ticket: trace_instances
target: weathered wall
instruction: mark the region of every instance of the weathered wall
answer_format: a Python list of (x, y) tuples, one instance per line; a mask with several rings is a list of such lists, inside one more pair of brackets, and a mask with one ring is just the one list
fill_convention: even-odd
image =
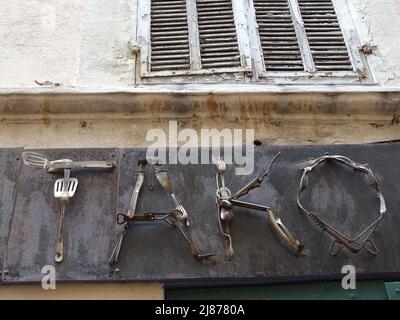
[(237, 93), (233, 87), (229, 92), (218, 92), (216, 85), (212, 94), (206, 92), (180, 93), (124, 92), (104, 94), (63, 92), (59, 89), (36, 93), (0, 95), (0, 147), (50, 148), (99, 147), (145, 147), (150, 144), (146, 140), (146, 133), (152, 128), (158, 128), (168, 132), (169, 120), (178, 121), (179, 129), (192, 128), (199, 134), (202, 129), (217, 129), (254, 128), (255, 138), (269, 144), (307, 144), (362, 143), (386, 140), (399, 139), (400, 92), (370, 92), (360, 91), (339, 93), (332, 90), (346, 90), (321, 86), (321, 92), (299, 92), (299, 88), (293, 88), (291, 93), (287, 87), (276, 93), (264, 93), (255, 91), (265, 89), (253, 86), (247, 88), (248, 92)]
[(85, 284), (70, 284), (64, 283), (56, 285), (56, 290), (43, 290), (39, 284), (12, 286), (0, 286), (0, 300), (13, 300), (17, 299), (32, 300), (49, 300), (53, 299), (62, 300), (78, 300), (82, 299), (87, 300), (96, 300), (100, 299), (105, 300), (130, 300), (134, 299), (145, 300), (160, 300), (164, 298), (164, 291), (161, 285), (157, 284), (139, 284), (119, 283), (95, 284), (91, 283)]
[[(69, 0), (65, 1), (49, 0), (14, 1), (0, 0), (0, 87), (36, 86), (33, 80), (58, 82), (68, 86), (105, 86), (118, 87), (131, 86), (133, 82), (133, 58), (130, 54), (127, 45), (135, 33), (136, 7), (136, 0)], [(381, 85), (400, 85), (400, 42), (398, 38), (400, 31), (400, 0), (348, 0), (357, 29), (362, 42), (370, 42), (378, 47), (374, 54), (367, 57), (374, 77)]]
[(374, 78), (376, 82), (382, 85), (400, 85), (400, 42), (399, 38), (400, 30), (400, 0), (348, 0), (349, 6), (361, 43), (369, 43), (377, 47), (373, 54), (368, 56), (367, 59)]
[(131, 58), (128, 51), (127, 44), (134, 31), (135, 5), (136, 1), (128, 0), (116, 0), (112, 1), (102, 0), (68, 0), (64, 1), (54, 0), (33, 0), (29, 1), (19, 0), (12, 1), (6, 0), (0, 0), (0, 86), (7, 87), (30, 86), (37, 86), (33, 80), (59, 82), (66, 86), (126, 86), (132, 83), (133, 70)]
[(42, 81), (47, 80), (58, 81), (68, 85), (75, 85), (79, 78), (79, 70), (83, 27), (84, 1), (80, 0), (59, 1), (53, 0), (46, 1), (38, 0), (26, 1), (20, 0), (16, 1), (0, 0), (0, 41), (1, 45), (0, 56), (0, 85), (8, 87), (29, 86), (36, 86), (34, 80)]

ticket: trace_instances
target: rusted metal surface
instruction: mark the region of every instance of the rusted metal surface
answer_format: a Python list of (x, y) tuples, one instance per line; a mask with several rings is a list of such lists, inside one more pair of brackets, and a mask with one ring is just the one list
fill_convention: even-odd
[[(216, 275), (222, 272), (223, 266), (218, 264), (209, 264), (195, 261), (189, 253), (187, 244), (178, 231), (164, 223), (142, 222), (129, 225), (121, 251), (118, 267), (119, 273), (116, 278), (126, 280), (165, 280), (191, 277), (198, 278), (207, 277), (209, 272)], [(215, 175), (207, 176), (209, 166), (179, 165), (170, 165), (165, 166), (168, 170), (176, 196), (182, 203), (188, 213), (192, 239), (196, 244), (200, 252), (215, 252), (223, 256), (224, 248), (224, 241), (220, 236), (215, 217), (216, 204), (214, 199), (208, 197), (215, 193)], [(128, 207), (137, 176), (134, 171), (139, 168), (136, 164), (138, 159), (142, 159), (146, 157), (144, 149), (127, 149), (121, 151), (120, 172), (119, 188), (118, 201), (118, 212), (126, 212)], [(136, 208), (136, 213), (141, 214), (145, 212), (170, 210), (176, 207), (171, 197), (163, 188), (155, 178), (150, 175), (145, 178)], [(203, 196), (205, 201), (199, 206)], [(208, 181), (208, 188), (203, 184)], [(155, 191), (149, 190), (151, 185)], [(202, 191), (198, 192), (200, 187)]]
[[(128, 231), (129, 227), (129, 222), (155, 222), (155, 223), (164, 222), (171, 226), (182, 235), (181, 243), (189, 247), (192, 257), (196, 260), (204, 260), (209, 262), (214, 259), (214, 252), (201, 252), (197, 246), (191, 235), (190, 222), (190, 218), (184, 207), (178, 199), (175, 194), (171, 178), (167, 170), (161, 166), (156, 161), (138, 160), (140, 168), (137, 172), (137, 176), (127, 214), (118, 213), (116, 221), (120, 225), (125, 225), (119, 236), (109, 261), (111, 266), (118, 264), (120, 252), (122, 247), (124, 238)], [(151, 209), (138, 215), (135, 212), (136, 205), (140, 195), (149, 192), (155, 197), (152, 201), (160, 201), (159, 196), (154, 194), (155, 185), (154, 184), (155, 180), (158, 182), (157, 185), (162, 187), (165, 193), (169, 194), (175, 206), (169, 208), (164, 205), (164, 212), (156, 212)], [(142, 191), (142, 187), (146, 175), (149, 183)]]
[[(178, 233), (161, 224), (131, 224), (121, 254), (118, 278), (124, 280), (154, 280), (179, 282), (184, 285), (188, 280), (204, 283), (230, 282), (237, 283), (244, 281), (255, 282), (265, 282), (281, 280), (328, 279), (341, 277), (341, 267), (350, 264), (355, 266), (359, 277), (391, 278), (400, 272), (400, 236), (396, 230), (400, 220), (396, 213), (400, 204), (398, 197), (400, 186), (396, 178), (400, 173), (400, 169), (394, 165), (400, 160), (400, 144), (374, 145), (265, 147), (256, 147), (255, 174), (259, 174), (278, 151), (282, 152), (281, 158), (265, 183), (256, 192), (246, 196), (245, 201), (260, 203), (268, 203), (274, 206), (288, 229), (293, 230), (305, 246), (305, 256), (299, 257), (291, 253), (290, 249), (280, 242), (268, 220), (258, 212), (243, 208), (234, 208), (235, 218), (231, 227), (234, 238), (235, 256), (232, 261), (225, 261), (224, 238), (220, 235), (217, 220), (215, 198), (215, 168), (211, 165), (168, 165), (178, 196), (182, 201), (191, 218), (192, 235), (203, 250), (208, 250), (218, 253), (215, 264), (203, 264), (192, 261), (181, 244)], [(374, 258), (366, 252), (360, 252), (357, 256), (344, 251), (334, 258), (327, 253), (331, 238), (298, 212), (296, 197), (302, 172), (296, 164), (326, 152), (344, 154), (361, 163), (368, 163), (382, 183), (382, 191), (387, 201), (388, 214), (377, 228), (372, 238), (380, 248), (379, 254)], [(317, 180), (310, 178), (310, 187), (304, 195), (304, 202), (310, 208), (321, 211), (323, 217), (347, 235), (362, 230), (374, 217), (379, 206), (368, 185), (361, 179), (354, 179), (353, 173), (341, 168), (321, 167)], [(133, 173), (135, 160), (144, 156), (144, 150), (125, 150), (120, 169), (123, 174), (119, 183), (119, 211), (126, 211), (135, 179)], [(165, 209), (163, 203), (169, 200), (156, 185), (154, 193), (143, 194), (138, 203), (138, 211)], [(234, 176), (234, 166), (227, 166), (226, 176), (234, 193), (248, 180), (248, 176)]]
[(12, 217), (14, 198), (16, 191), (17, 184), (21, 163), (20, 155), (21, 151), (20, 149), (0, 149), (0, 283), (2, 280), (2, 274), (5, 251)]
[[(117, 170), (71, 170), (71, 177), (79, 178), (79, 186), (74, 197), (69, 204), (65, 219), (64, 250), (65, 262), (55, 265), (54, 256), (59, 216), (59, 203), (53, 196), (54, 183), (63, 173), (48, 173), (40, 169), (24, 166), (21, 171), (5, 261), (5, 268), (10, 272), (4, 279), (10, 282), (41, 281), (42, 277), (41, 270), (44, 265), (53, 265), (56, 269), (57, 280), (103, 280), (108, 278), (108, 256), (111, 249), (110, 237), (115, 233), (115, 219)], [(54, 150), (39, 150), (51, 159), (68, 158), (76, 161), (81, 160), (97, 160), (118, 161), (118, 151), (113, 149), (52, 149)]]
[[(379, 181), (367, 164), (359, 164), (347, 157), (339, 155), (334, 155), (326, 154), (318, 158), (308, 160), (303, 163), (303, 173), (300, 182), (299, 192), (297, 196), (297, 203), (300, 212), (310, 217), (316, 225), (329, 234), (334, 238), (329, 250), (330, 254), (335, 255), (339, 253), (342, 249), (347, 248), (351, 253), (356, 253), (362, 249), (366, 249), (370, 254), (378, 254), (378, 249), (374, 243), (370, 238), (374, 231), (374, 230), (383, 218), (386, 212), (386, 206), (384, 198), (380, 190), (380, 185)], [(370, 191), (370, 197), (374, 196), (379, 199), (379, 211), (376, 219), (375, 217), (373, 222), (358, 234), (350, 238), (342, 233), (336, 228), (328, 224), (323, 220), (319, 218), (319, 214), (315, 212), (311, 212), (300, 204), (301, 193), (307, 189), (309, 178), (309, 174), (318, 166), (326, 161), (326, 162), (330, 162), (332, 169), (332, 161), (337, 164), (346, 166), (352, 170), (353, 175), (358, 172), (363, 174), (364, 178), (368, 184), (374, 191), (372, 194)], [(369, 220), (366, 216), (365, 220)]]
[[(305, 247), (305, 256), (298, 257), (278, 238), (269, 222), (262, 213), (246, 208), (233, 208), (235, 218), (231, 225), (235, 255), (232, 261), (225, 260), (225, 239), (219, 232), (215, 199), (215, 165), (167, 165), (176, 196), (180, 199), (190, 218), (191, 235), (201, 251), (217, 253), (214, 263), (200, 263), (191, 258), (179, 232), (165, 223), (148, 222), (130, 223), (122, 248), (118, 266), (110, 268), (107, 262), (122, 227), (116, 225), (116, 213), (127, 212), (136, 179), (137, 160), (145, 157), (145, 149), (120, 149), (118, 184), (116, 172), (72, 173), (79, 178), (80, 185), (67, 213), (65, 231), (68, 258), (57, 268), (57, 280), (92, 281), (158, 281), (184, 285), (196, 283), (228, 283), (290, 281), (310, 279), (329, 279), (342, 277), (341, 268), (349, 264), (355, 266), (358, 279), (369, 278), (389, 279), (400, 275), (400, 236), (398, 232), (400, 201), (400, 166), (400, 143), (386, 144), (317, 146), (256, 147), (254, 176), (260, 175), (275, 154), (280, 151), (282, 156), (258, 190), (243, 197), (243, 201), (255, 203), (267, 203), (275, 208), (287, 228), (293, 231)], [(387, 206), (387, 214), (375, 230), (372, 238), (381, 251), (375, 257), (362, 250), (356, 256), (344, 250), (334, 257), (327, 253), (332, 239), (298, 211), (296, 197), (302, 172), (296, 164), (326, 153), (346, 155), (358, 163), (368, 163), (381, 183)], [(41, 267), (46, 264), (53, 264), (58, 205), (52, 196), (52, 186), (57, 176), (23, 166), (21, 175), (5, 265), (10, 273), (6, 280), (12, 282), (41, 281)], [(327, 163), (316, 168), (318, 174), (310, 176), (310, 184), (303, 194), (302, 203), (311, 210), (318, 211), (323, 219), (347, 235), (359, 232), (373, 219), (380, 206), (369, 186), (361, 179), (354, 178), (354, 173), (349, 169)], [(139, 215), (147, 211), (161, 211), (175, 207), (170, 195), (153, 179), (145, 178), (135, 211)], [(111, 150), (76, 150), (52, 150), (47, 154), (53, 158), (72, 153), (79, 160), (110, 160)], [(225, 176), (233, 193), (250, 180), (248, 176), (235, 176), (234, 165), (227, 165)], [(154, 191), (149, 191), (149, 184), (154, 186)]]

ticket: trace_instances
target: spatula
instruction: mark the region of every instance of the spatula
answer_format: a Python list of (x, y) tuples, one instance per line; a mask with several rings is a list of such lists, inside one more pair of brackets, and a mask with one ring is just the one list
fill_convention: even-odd
[(78, 184), (78, 179), (69, 177), (70, 173), (70, 170), (64, 170), (64, 178), (56, 180), (54, 187), (54, 197), (60, 201), (60, 218), (58, 230), (56, 250), (55, 261), (59, 263), (63, 261), (63, 257), (64, 221), (66, 206), (68, 202), (74, 195), (76, 191)]

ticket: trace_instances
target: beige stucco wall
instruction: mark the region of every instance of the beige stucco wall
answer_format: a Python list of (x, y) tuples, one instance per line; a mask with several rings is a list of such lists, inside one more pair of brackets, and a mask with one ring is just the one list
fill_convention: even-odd
[(33, 0), (29, 1), (19, 0), (12, 1), (0, 0), (0, 86), (8, 87), (29, 86), (36, 86), (35, 81), (49, 81), (58, 82), (66, 86), (126, 86), (132, 84), (132, 60), (129, 55), (127, 44), (134, 33), (135, 1), (129, 0), (100, 1), (92, 0)]
[(0, 85), (8, 87), (25, 86), (35, 86), (34, 80), (40, 81), (53, 79), (62, 82), (66, 85), (76, 84), (79, 78), (80, 55), (83, 29), (84, 1), (44, 1), (38, 0), (26, 1), (20, 0), (16, 1), (0, 0), (0, 41), (1, 45), (0, 56)]
[[(66, 86), (93, 86), (124, 87), (133, 85), (133, 57), (128, 50), (128, 42), (134, 38), (136, 27), (136, 0), (68, 0), (64, 1), (54, 0), (16, 0), (12, 1), (0, 0), (0, 87), (36, 86), (33, 80), (59, 82)], [(370, 42), (378, 48), (368, 59), (374, 79), (381, 85), (400, 85), (400, 41), (397, 41), (400, 30), (400, 7), (399, 0), (347, 0), (362, 43)]]
[(400, 0), (348, 0), (349, 7), (351, 10), (352, 15), (361, 43), (369, 43), (377, 47), (373, 54), (367, 57), (368, 63), (370, 67), (375, 81), (382, 85), (400, 85), (400, 42), (397, 37), (400, 31)]
[(164, 298), (164, 292), (162, 286), (159, 284), (139, 284), (119, 283), (113, 284), (110, 283), (106, 284), (57, 284), (55, 290), (43, 290), (39, 284), (6, 286), (0, 286), (0, 300), (30, 299), (37, 300), (41, 300), (45, 299), (52, 300), (78, 300), (82, 299), (87, 300), (95, 300), (99, 299), (106, 300), (131, 300), (135, 299), (144, 300), (159, 300)]

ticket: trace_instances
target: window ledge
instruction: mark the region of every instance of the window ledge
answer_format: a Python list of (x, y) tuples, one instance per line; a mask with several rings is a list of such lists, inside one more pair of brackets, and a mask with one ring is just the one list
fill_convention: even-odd
[(94, 87), (84, 86), (36, 87), (19, 86), (17, 87), (0, 87), (0, 96), (4, 96), (12, 94), (93, 94), (98, 94), (123, 93), (137, 94), (156, 93), (163, 94), (168, 93), (173, 94), (177, 93), (192, 94), (215, 94), (238, 93), (300, 93), (304, 92), (311, 93), (341, 93), (356, 92), (363, 93), (396, 92), (400, 91), (400, 86), (383, 86), (376, 84), (356, 84), (338, 85), (334, 84), (296, 85), (271, 85), (249, 84), (164, 84), (162, 85), (144, 85), (133, 87)]
[(244, 105), (249, 111), (255, 113), (267, 110), (282, 114), (299, 114), (303, 115), (308, 113), (345, 114), (353, 112), (360, 114), (392, 114), (399, 111), (400, 99), (400, 87), (385, 87), (374, 85), (350, 85), (346, 86), (332, 85), (300, 86), (218, 85), (165, 85), (130, 88), (61, 87), (34, 87), (0, 88), (0, 117), (27, 114), (71, 114), (120, 113), (133, 116), (143, 113), (152, 116), (152, 112), (156, 112), (159, 117), (167, 117), (186, 114), (217, 112), (221, 111), (222, 115), (227, 112), (233, 113), (243, 110)]

